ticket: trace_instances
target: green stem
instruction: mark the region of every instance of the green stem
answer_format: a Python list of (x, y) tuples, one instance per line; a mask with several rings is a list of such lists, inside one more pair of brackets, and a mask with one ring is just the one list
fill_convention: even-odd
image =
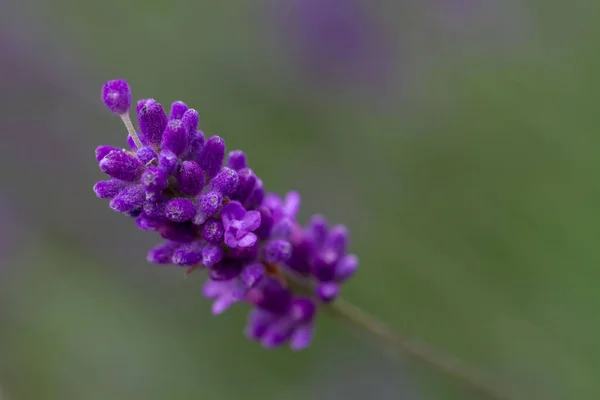
[(398, 353), (427, 364), (439, 371), (460, 381), (474, 391), (484, 395), (489, 399), (500, 400), (512, 400), (516, 398), (509, 395), (501, 388), (477, 371), (472, 369), (457, 359), (441, 353), (424, 343), (412, 340), (404, 337), (376, 318), (340, 298), (334, 301), (328, 308), (330, 314), (362, 332)]

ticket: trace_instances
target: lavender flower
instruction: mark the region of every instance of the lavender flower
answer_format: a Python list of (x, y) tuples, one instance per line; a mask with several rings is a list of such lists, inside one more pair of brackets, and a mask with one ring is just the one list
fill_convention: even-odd
[[(319, 216), (312, 217), (306, 227), (302, 227), (297, 220), (301, 196), (295, 192), (288, 193), (283, 199), (276, 194), (266, 193), (262, 182), (247, 165), (246, 155), (238, 150), (230, 152), (225, 167), (225, 143), (221, 137), (213, 136), (206, 141), (202, 132), (198, 130), (198, 113), (179, 100), (173, 103), (168, 117), (156, 99), (140, 100), (136, 105), (139, 127), (139, 134), (129, 119), (128, 110), (131, 104), (131, 92), (126, 82), (121, 80), (108, 82), (103, 89), (103, 101), (112, 113), (119, 114), (127, 127), (131, 151), (103, 145), (95, 150), (100, 169), (111, 178), (96, 183), (94, 190), (98, 197), (110, 200), (111, 209), (136, 219), (138, 228), (157, 232), (166, 241), (150, 250), (146, 260), (158, 264), (188, 267), (186, 275), (199, 268), (207, 269), (208, 279), (203, 288), (204, 296), (213, 299), (213, 313), (220, 314), (238, 301), (253, 305), (245, 331), (247, 336), (268, 348), (278, 347), (286, 343), (295, 350), (307, 347), (312, 339), (315, 315), (319, 304), (333, 301), (339, 293), (341, 284), (354, 274), (358, 266), (357, 256), (347, 253), (349, 231), (340, 225), (329, 228), (325, 219)], [(299, 297), (289, 284), (291, 280), (301, 279), (315, 290), (311, 297)]]

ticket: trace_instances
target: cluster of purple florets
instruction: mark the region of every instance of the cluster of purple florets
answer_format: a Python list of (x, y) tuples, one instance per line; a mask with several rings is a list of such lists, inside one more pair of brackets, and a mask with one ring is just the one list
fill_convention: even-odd
[[(96, 154), (100, 169), (111, 178), (97, 183), (94, 188), (98, 197), (108, 199), (113, 210), (135, 218), (139, 229), (157, 232), (165, 241), (148, 252), (147, 261), (159, 264), (171, 264), (188, 268), (188, 273), (197, 268), (207, 269), (208, 279), (203, 288), (204, 296), (213, 299), (213, 313), (219, 314), (237, 302), (244, 301), (254, 306), (250, 313), (246, 329), (247, 336), (270, 348), (288, 343), (292, 349), (303, 349), (311, 343), (313, 323), (318, 303), (331, 302), (337, 297), (341, 283), (353, 275), (358, 267), (358, 257), (347, 253), (348, 231), (343, 225), (330, 227), (323, 217), (315, 215), (304, 228), (296, 220), (301, 198), (296, 192), (289, 192), (284, 199), (273, 193), (266, 193), (262, 182), (247, 165), (245, 154), (240, 150), (231, 151), (226, 158), (225, 144), (221, 136), (206, 138), (198, 128), (199, 121), (198, 112), (179, 101), (173, 102), (169, 117), (159, 103), (152, 99), (139, 100), (136, 107), (138, 130), (133, 127), (129, 118), (131, 91), (124, 79), (106, 82), (103, 88), (102, 99), (110, 111), (121, 116), (129, 132), (129, 150), (106, 146), (97, 147)], [(298, 296), (287, 283), (289, 275), (299, 276), (311, 283), (312, 296)]]

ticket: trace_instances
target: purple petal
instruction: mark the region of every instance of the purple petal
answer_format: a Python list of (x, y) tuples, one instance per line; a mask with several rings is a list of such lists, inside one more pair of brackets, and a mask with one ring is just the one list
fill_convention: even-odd
[(284, 202), (283, 210), (285, 215), (291, 218), (295, 218), (298, 212), (300, 207), (301, 199), (299, 193), (295, 191), (287, 192)]
[(314, 331), (314, 327), (313, 324), (301, 324), (295, 328), (289, 340), (290, 348), (295, 351), (301, 350), (307, 348), (311, 343)]
[(338, 263), (335, 268), (335, 279), (338, 281), (343, 281), (349, 278), (354, 275), (358, 268), (359, 261), (357, 256), (353, 254), (348, 254), (343, 257)]
[(236, 237), (235, 236), (235, 232), (232, 232), (232, 230), (226, 230), (224, 236), (224, 241), (228, 246), (232, 248), (236, 248), (238, 245), (238, 241)]
[(263, 264), (258, 262), (248, 265), (243, 269), (240, 277), (241, 281), (246, 287), (251, 288), (255, 286), (264, 278), (265, 274), (265, 268)]
[(237, 241), (237, 246), (242, 248), (246, 248), (254, 246), (254, 245), (257, 241), (257, 237), (254, 233), (250, 232), (247, 232), (242, 238)]
[(215, 281), (208, 279), (203, 286), (202, 291), (204, 296), (208, 298), (216, 298), (222, 294), (226, 286), (226, 282), (219, 281)]
[(243, 218), (243, 229), (248, 232), (251, 232), (257, 229), (260, 225), (261, 219), (261, 215), (259, 211), (252, 210), (247, 212), (246, 213)]
[(292, 334), (294, 326), (293, 322), (289, 319), (285, 318), (281, 318), (269, 326), (264, 334), (261, 339), (261, 344), (266, 348), (275, 348), (280, 346), (284, 344)]
[(224, 312), (232, 306), (235, 303), (239, 301), (238, 299), (228, 294), (218, 297), (213, 303), (212, 308), (212, 312), (214, 315), (218, 315)]
[(316, 307), (315, 303), (311, 299), (302, 297), (304, 298), (298, 298), (292, 301), (290, 308), (290, 315), (293, 320), (297, 322), (308, 322), (312, 320), (314, 316), (316, 311)]
[(242, 205), (236, 201), (232, 201), (223, 207), (221, 214), (222, 221), (224, 226), (226, 230), (231, 226), (232, 222), (237, 220), (241, 220), (245, 217), (246, 212)]
[(247, 337), (254, 340), (258, 340), (263, 336), (267, 329), (269, 325), (277, 319), (277, 315), (272, 313), (265, 310), (257, 309), (253, 309), (249, 314), (247, 323), (245, 329), (245, 333)]
[(336, 283), (330, 282), (322, 283), (317, 287), (316, 292), (317, 296), (324, 302), (330, 302), (334, 300), (338, 296), (339, 292), (339, 287)]

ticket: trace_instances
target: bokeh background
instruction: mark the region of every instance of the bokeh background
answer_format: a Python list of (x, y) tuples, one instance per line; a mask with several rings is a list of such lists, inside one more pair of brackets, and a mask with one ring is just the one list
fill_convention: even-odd
[(301, 0), (153, 1), (3, 0), (0, 4), (0, 149), (0, 400), (209, 399), (480, 399), (459, 384), (420, 364), (393, 361), (379, 348), (323, 315), (313, 347), (303, 352), (267, 351), (243, 338), (244, 305), (216, 318), (200, 294), (201, 273), (184, 280), (181, 269), (146, 265), (145, 253), (158, 238), (141, 231), (94, 196), (92, 185), (102, 177), (93, 155), (98, 144), (125, 145), (125, 128), (100, 102), (100, 87), (107, 79), (126, 78), (137, 98), (154, 97), (167, 106), (178, 98), (200, 111), (202, 130), (223, 136), (230, 149), (244, 148), (254, 169), (272, 191), (300, 190), (303, 196), (302, 218), (317, 210), (352, 229), (352, 248), (361, 258), (361, 271), (345, 289), (345, 297), (401, 331), (455, 355), (522, 394), (521, 399), (596, 399), (600, 397), (600, 284), (600, 116), (600, 3), (592, 0)]

